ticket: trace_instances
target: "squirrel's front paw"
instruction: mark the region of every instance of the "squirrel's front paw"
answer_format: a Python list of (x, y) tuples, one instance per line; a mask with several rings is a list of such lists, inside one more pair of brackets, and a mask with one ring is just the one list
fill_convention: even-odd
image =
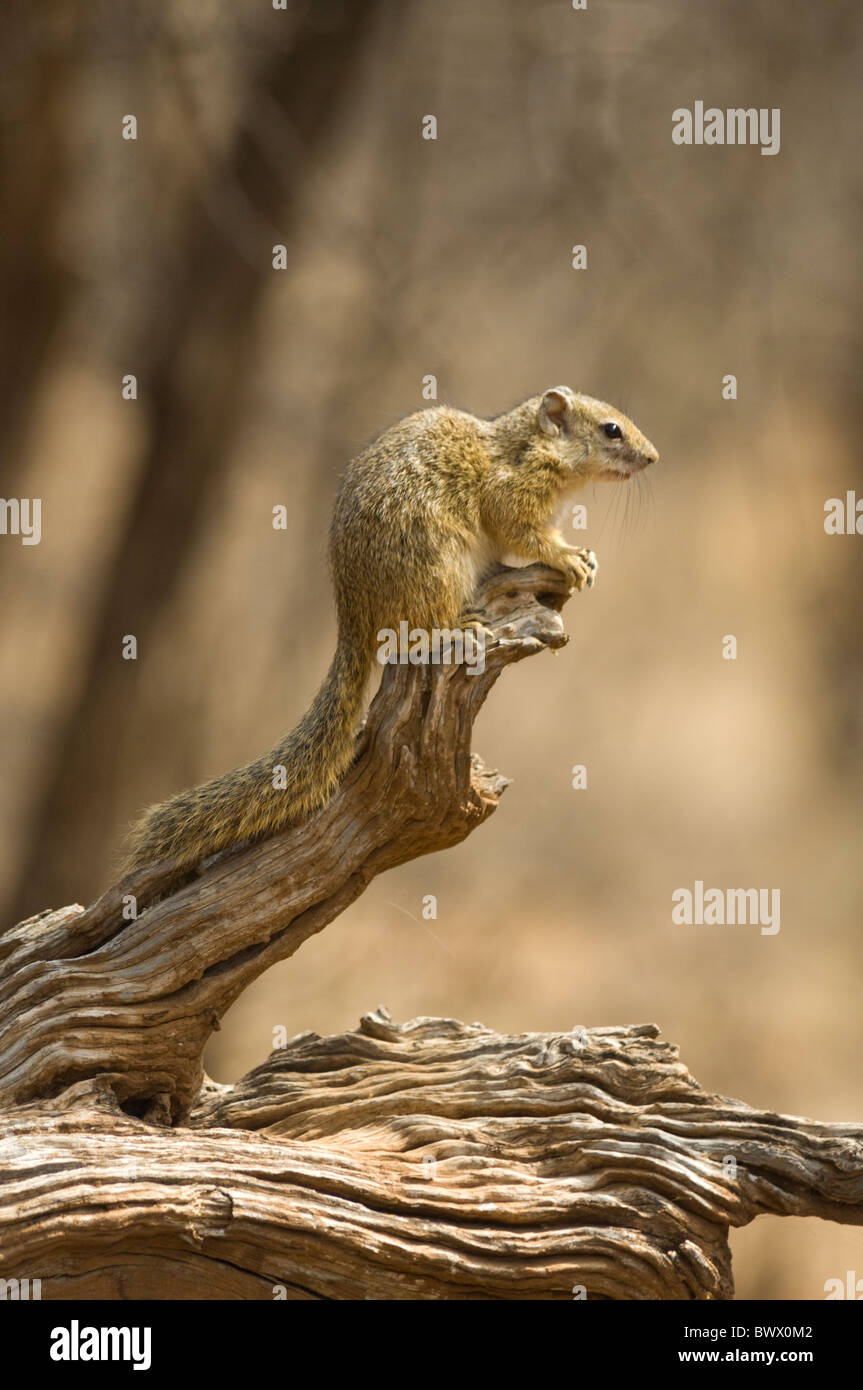
[(584, 587), (592, 587), (598, 570), (598, 563), (595, 553), (591, 550), (580, 548), (575, 548), (567, 551), (562, 568), (577, 590), (581, 591)]
[(458, 622), (458, 627), (463, 631), (469, 629), (477, 633), (482, 633), (485, 638), (493, 638), (494, 634), (488, 625), (488, 616), (472, 610), (461, 613)]

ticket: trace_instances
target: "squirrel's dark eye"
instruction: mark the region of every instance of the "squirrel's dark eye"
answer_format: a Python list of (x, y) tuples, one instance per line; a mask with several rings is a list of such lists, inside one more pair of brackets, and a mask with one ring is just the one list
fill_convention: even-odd
[(600, 427), (608, 439), (623, 439), (623, 432), (618, 424), (614, 422), (607, 422)]

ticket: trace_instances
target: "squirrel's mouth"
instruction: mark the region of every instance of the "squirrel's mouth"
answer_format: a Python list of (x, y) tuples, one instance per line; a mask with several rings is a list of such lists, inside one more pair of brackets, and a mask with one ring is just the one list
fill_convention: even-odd
[(605, 478), (612, 480), (625, 480), (633, 474), (641, 471), (648, 466), (649, 460), (645, 459), (640, 459), (632, 463), (627, 462), (614, 466), (609, 466), (602, 475)]

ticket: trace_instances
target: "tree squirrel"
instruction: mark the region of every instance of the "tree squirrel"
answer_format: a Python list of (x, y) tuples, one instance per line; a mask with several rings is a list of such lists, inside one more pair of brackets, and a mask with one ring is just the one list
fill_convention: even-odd
[[(328, 802), (350, 762), (381, 628), (398, 630), (401, 619), (425, 631), (457, 627), (479, 578), (508, 553), (561, 570), (578, 590), (593, 583), (597, 564), (592, 552), (568, 545), (554, 526), (570, 497), (591, 480), (623, 480), (659, 459), (657, 451), (631, 421), (611, 406), (559, 385), (489, 421), (443, 406), (415, 413), (386, 430), (348, 466), (336, 500), (328, 543), (338, 616), (338, 641), (331, 667), (311, 705), (295, 729), (264, 757), (150, 808), (131, 832), (127, 869), (172, 857), (187, 866), (241, 841), (268, 838)], [(286, 768), (286, 789), (272, 786), (275, 766)]]

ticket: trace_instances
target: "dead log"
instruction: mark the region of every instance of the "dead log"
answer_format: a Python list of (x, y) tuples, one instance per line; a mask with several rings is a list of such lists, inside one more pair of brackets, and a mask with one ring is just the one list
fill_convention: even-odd
[(863, 1223), (863, 1126), (820, 1124), (767, 1113), (703, 1092), (653, 1026), (575, 1030), (563, 1035), (499, 1035), (478, 1025), (423, 1018), (398, 1027), (380, 1010), (343, 1037), (299, 1036), (235, 1086), (219, 1086), (204, 1077), (201, 1058), (209, 1034), (246, 985), (338, 915), (376, 874), (410, 858), (459, 842), (494, 811), (507, 781), (470, 752), (472, 721), (505, 665), (566, 642), (560, 611), (570, 592), (561, 574), (534, 566), (495, 573), (478, 600), (491, 634), (481, 674), (456, 666), (388, 666), (358, 741), (355, 762), (333, 801), (301, 826), (181, 873), (176, 864), (155, 865), (114, 886), (92, 905), (42, 913), (0, 936), (0, 1279), (41, 1278), (43, 1298), (258, 1298), (713, 1299), (733, 1296), (727, 1230), (767, 1211)]

